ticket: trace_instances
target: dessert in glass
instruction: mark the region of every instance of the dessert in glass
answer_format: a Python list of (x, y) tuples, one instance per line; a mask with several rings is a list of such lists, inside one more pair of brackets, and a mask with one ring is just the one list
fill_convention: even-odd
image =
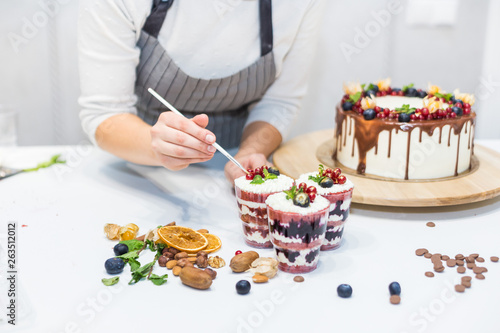
[(317, 194), (329, 200), (330, 204), (328, 223), (325, 235), (324, 243), (321, 247), (322, 251), (335, 249), (340, 247), (344, 230), (344, 225), (348, 217), (354, 185), (346, 176), (341, 174), (341, 169), (337, 168), (333, 169), (323, 167), (323, 165), (319, 165), (318, 172), (314, 172), (303, 174), (298, 178), (299, 187), (308, 187), (313, 186), (317, 187)]
[(269, 224), (270, 239), (274, 247), (278, 263), (278, 268), (283, 271), (291, 273), (306, 273), (316, 269), (319, 259), (320, 248), (324, 240), (330, 204), (328, 200), (320, 196), (316, 196), (316, 189), (312, 187), (305, 190), (299, 189), (294, 185), (291, 190), (275, 194), (268, 197), (266, 201)]
[(277, 168), (264, 166), (248, 170), (249, 174), (236, 179), (235, 182), (235, 192), (239, 211), (239, 215), (242, 222), (243, 230), (246, 244), (259, 248), (271, 248), (272, 244), (269, 239), (269, 231), (266, 206), (265, 202), (269, 195), (291, 189), (294, 183), (293, 179), (285, 175), (281, 175)]

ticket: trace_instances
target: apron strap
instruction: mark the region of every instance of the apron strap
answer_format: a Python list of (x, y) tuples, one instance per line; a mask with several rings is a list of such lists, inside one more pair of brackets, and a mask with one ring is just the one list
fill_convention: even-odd
[[(271, 52), (273, 48), (273, 34), (272, 11), (272, 0), (259, 0), (260, 37), (261, 45), (261, 55), (263, 56)], [(143, 31), (147, 33), (156, 39), (158, 36), (164, 21), (168, 10), (172, 5), (174, 0), (153, 0), (153, 4), (151, 12), (146, 21), (143, 27)]]
[(261, 55), (264, 56), (273, 50), (273, 34), (272, 11), (272, 0), (259, 0), (259, 6), (260, 28), (261, 51)]
[(157, 38), (159, 33), (162, 26), (168, 10), (171, 6), (174, 0), (154, 0), (151, 12), (146, 21), (143, 27), (143, 31), (147, 33), (152, 37)]

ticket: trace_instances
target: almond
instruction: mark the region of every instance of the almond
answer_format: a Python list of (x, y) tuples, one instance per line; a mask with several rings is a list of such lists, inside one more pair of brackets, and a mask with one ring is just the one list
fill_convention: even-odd
[(269, 278), (268, 277), (264, 275), (257, 274), (253, 276), (252, 279), (255, 283), (263, 283), (268, 282)]
[(167, 262), (166, 265), (167, 269), (171, 269), (177, 265), (177, 260), (171, 260)]
[(174, 268), (173, 266), (172, 272), (175, 276), (179, 276), (180, 273), (182, 269), (183, 268), (179, 266), (175, 266)]

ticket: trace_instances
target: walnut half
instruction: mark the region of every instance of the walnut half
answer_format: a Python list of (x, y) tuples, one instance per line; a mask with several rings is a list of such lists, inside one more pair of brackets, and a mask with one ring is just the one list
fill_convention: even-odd
[(208, 262), (209, 266), (215, 268), (220, 268), (224, 266), (225, 266), (225, 260), (218, 256), (212, 256), (214, 257), (209, 257)]

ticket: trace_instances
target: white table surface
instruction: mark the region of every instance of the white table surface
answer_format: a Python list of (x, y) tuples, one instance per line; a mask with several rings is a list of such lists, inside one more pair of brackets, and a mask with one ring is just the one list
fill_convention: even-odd
[[(396, 332), (500, 332), (500, 263), (490, 263), (490, 255), (500, 256), (500, 198), (459, 206), (415, 209), (370, 206), (353, 204), (345, 230), (344, 243), (340, 249), (321, 253), (318, 270), (304, 275), (306, 281), (300, 284), (292, 281), (294, 275), (281, 272), (265, 285), (252, 284), (251, 292), (244, 296), (235, 293), (235, 283), (243, 278), (251, 281), (251, 273), (234, 274), (227, 266), (218, 270), (218, 275), (209, 291), (198, 291), (185, 286), (172, 273), (164, 286), (155, 286), (148, 280), (129, 286), (129, 269), (124, 270), (118, 285), (106, 288), (100, 279), (107, 276), (103, 261), (113, 256), (114, 242), (105, 239), (102, 226), (107, 223), (126, 224), (132, 222), (139, 226), (141, 232), (172, 221), (196, 229), (205, 228), (222, 238), (223, 246), (217, 254), (228, 262), (236, 250), (253, 250), (244, 243), (234, 196), (219, 167), (225, 163), (222, 159), (212, 168), (192, 167), (176, 173), (156, 168), (133, 167), (159, 184), (162, 190), (119, 159), (92, 147), (19, 147), (0, 150), (0, 163), (11, 166), (31, 166), (55, 153), (63, 153), (69, 163), (34, 172), (22, 174), (0, 181), (0, 332), (128, 332), (160, 330), (164, 332)], [(423, 272), (432, 271), (431, 261), (413, 254), (420, 246), (447, 255), (478, 253), (486, 259), (485, 265), (488, 269), (485, 280), (472, 279), (472, 288), (461, 294), (455, 292), (453, 287), (462, 275), (450, 268), (432, 278), (425, 277)], [(14, 329), (6, 323), (5, 244), (8, 220), (18, 223), (18, 324)], [(389, 304), (388, 284), (397, 280), (402, 286), (401, 305)], [(349, 283), (354, 291), (351, 299), (340, 299), (335, 290), (342, 283)], [(481, 141), (476, 142), (500, 151), (500, 141)], [(138, 259), (144, 264), (152, 259), (152, 252), (147, 251)], [(273, 256), (273, 250), (256, 250), (263, 256)], [(153, 272), (160, 275), (168, 271), (157, 266)], [(425, 227), (427, 221), (435, 221), (436, 228)]]

